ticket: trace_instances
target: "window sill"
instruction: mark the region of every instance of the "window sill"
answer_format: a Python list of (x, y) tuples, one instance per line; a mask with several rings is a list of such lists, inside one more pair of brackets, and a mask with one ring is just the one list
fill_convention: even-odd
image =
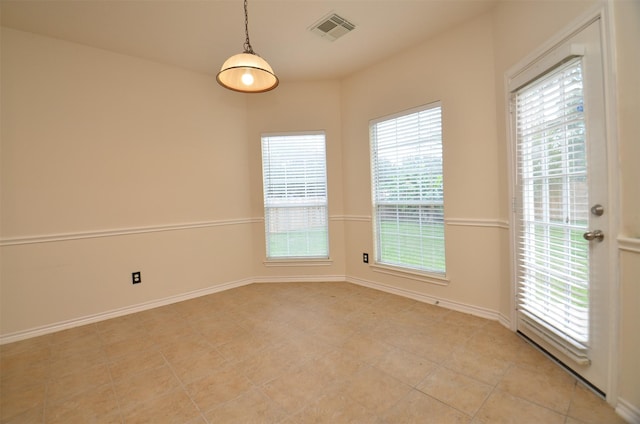
[(445, 275), (435, 274), (398, 268), (396, 267), (376, 263), (371, 265), (371, 269), (376, 272), (382, 273), (399, 277), (406, 278), (438, 285), (447, 286), (450, 281)]
[(297, 259), (293, 258), (286, 259), (268, 259), (262, 262), (266, 267), (281, 267), (304, 266), (329, 266), (333, 264), (333, 261), (329, 258), (301, 258)]

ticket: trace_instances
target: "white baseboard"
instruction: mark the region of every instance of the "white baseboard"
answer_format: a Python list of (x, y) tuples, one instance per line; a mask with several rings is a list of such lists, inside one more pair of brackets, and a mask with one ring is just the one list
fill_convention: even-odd
[(619, 397), (618, 397), (616, 409), (615, 408), (616, 413), (624, 419), (631, 424), (640, 424), (640, 407), (633, 405), (629, 402)]
[(299, 276), (267, 276), (250, 278), (224, 283), (178, 295), (100, 313), (4, 335), (0, 335), (0, 345), (14, 342), (55, 332), (147, 310), (195, 298), (254, 283), (328, 282), (347, 282), (371, 288), (409, 298), (426, 303), (435, 304), (453, 310), (474, 315), (499, 322), (509, 328), (509, 321), (504, 315), (492, 310), (458, 302), (437, 298), (417, 292), (370, 281), (343, 275), (319, 276), (297, 275)]
[(512, 323), (510, 318), (501, 313), (498, 314), (498, 319), (499, 323), (503, 325), (505, 327), (510, 330), (515, 331), (515, 328), (512, 328)]
[(109, 311), (43, 326), (4, 335), (0, 335), (0, 345), (14, 342), (48, 334), (80, 326), (94, 323), (106, 320), (171, 304), (207, 295), (253, 283), (253, 279), (245, 279), (219, 284), (209, 287), (161, 299), (130, 306)]
[(313, 282), (343, 282), (347, 280), (343, 274), (334, 276), (284, 276), (250, 278), (218, 284), (213, 286), (165, 298), (91, 315), (16, 332), (0, 336), (0, 345), (11, 343), (68, 329), (98, 322), (175, 303), (235, 288), (255, 283)]
[(496, 321), (502, 323), (501, 316), (498, 312), (485, 308), (434, 297), (410, 290), (403, 289), (367, 280), (351, 277), (346, 277), (346, 281), (355, 284), (379, 290), (385, 292), (413, 299), (424, 303), (435, 304), (453, 310)]
[(343, 275), (323, 276), (307, 276), (301, 275), (299, 276), (279, 276), (267, 277), (269, 276), (252, 278), (252, 283), (294, 283), (299, 282), (303, 283), (308, 282), (345, 282), (347, 277)]

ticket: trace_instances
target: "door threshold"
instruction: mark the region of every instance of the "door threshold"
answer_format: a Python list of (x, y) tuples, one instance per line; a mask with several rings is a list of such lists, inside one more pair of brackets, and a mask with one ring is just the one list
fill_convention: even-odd
[(528, 343), (558, 365), (565, 371), (574, 377), (588, 389), (601, 398), (606, 401), (606, 393), (598, 388), (579, 374), (577, 373), (563, 362), (557, 358), (544, 348), (524, 334), (518, 330), (516, 330), (516, 334), (522, 338)]

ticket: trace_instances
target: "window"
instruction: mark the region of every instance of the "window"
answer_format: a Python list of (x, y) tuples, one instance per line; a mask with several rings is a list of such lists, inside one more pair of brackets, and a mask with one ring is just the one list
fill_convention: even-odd
[(562, 335), (560, 344), (565, 345), (577, 357), (585, 357), (589, 338), (589, 269), (588, 265), (589, 245), (582, 237), (589, 225), (586, 137), (582, 59), (579, 57), (569, 61), (513, 93), (517, 134), (518, 172), (521, 201), (518, 257), (521, 274), (518, 289), (518, 308), (521, 313), (543, 323)]
[(615, 148), (608, 137), (607, 90), (604, 72), (609, 66), (603, 53), (607, 31), (605, 23), (597, 13), (565, 31), (566, 38), (553, 40), (551, 49), (538, 51), (528, 62), (508, 74), (509, 105), (513, 168), (510, 184), (513, 193), (512, 238), (515, 298), (515, 315), (517, 330), (561, 361), (575, 374), (602, 393), (610, 386), (615, 340), (611, 337), (612, 297), (615, 298), (615, 241), (612, 210), (616, 208), (610, 188), (614, 187), (615, 155), (609, 155), (609, 148)]
[(370, 126), (374, 220), (376, 259), (377, 263), (445, 275), (444, 215), (441, 105), (437, 103), (373, 121)]
[(328, 258), (328, 224), (325, 143), (325, 133), (306, 133), (283, 135), (266, 135), (262, 137), (262, 151), (266, 244), (267, 259), (298, 258)]

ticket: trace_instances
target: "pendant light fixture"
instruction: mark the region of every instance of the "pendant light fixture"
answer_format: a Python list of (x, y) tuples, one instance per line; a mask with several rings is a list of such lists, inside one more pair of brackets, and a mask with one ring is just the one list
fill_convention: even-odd
[(244, 0), (245, 26), (246, 39), (244, 45), (244, 52), (233, 56), (226, 60), (216, 78), (219, 84), (228, 89), (240, 92), (251, 93), (259, 93), (269, 91), (277, 87), (279, 81), (269, 64), (253, 51), (249, 40), (248, 23), (247, 0)]

